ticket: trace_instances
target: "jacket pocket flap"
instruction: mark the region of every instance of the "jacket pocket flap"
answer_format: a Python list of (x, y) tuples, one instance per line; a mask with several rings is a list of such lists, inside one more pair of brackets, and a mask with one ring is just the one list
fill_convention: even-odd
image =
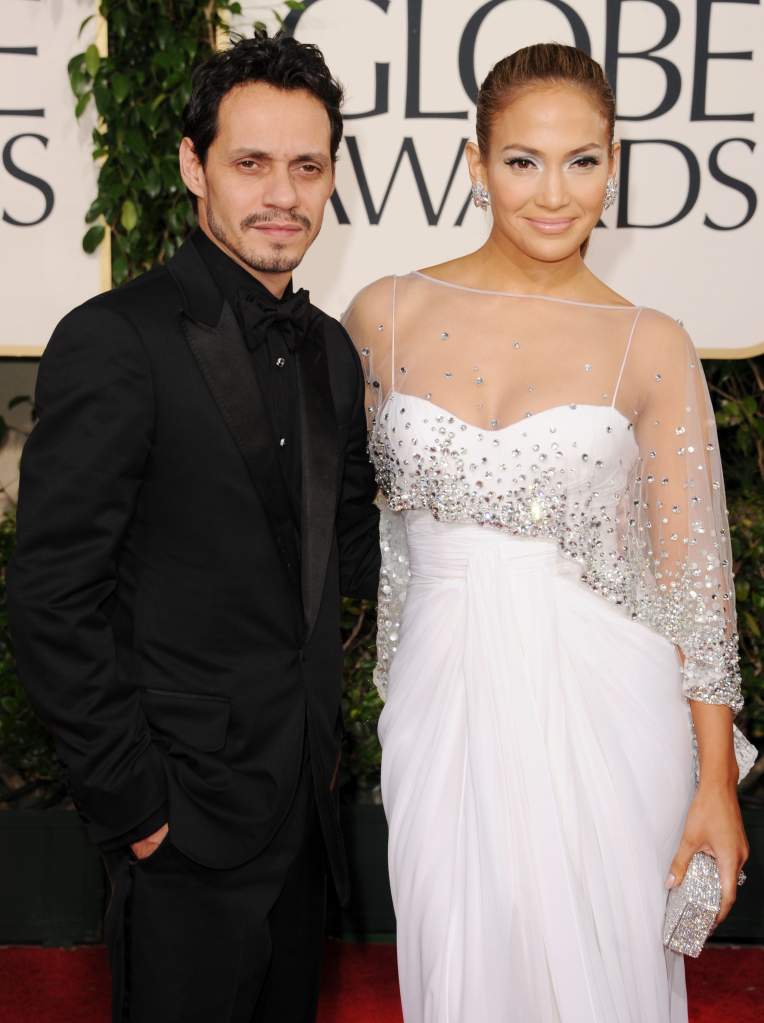
[(230, 702), (226, 697), (150, 688), (144, 688), (142, 692), (142, 706), (151, 729), (163, 735), (204, 752), (213, 752), (222, 748), (225, 743), (230, 711)]

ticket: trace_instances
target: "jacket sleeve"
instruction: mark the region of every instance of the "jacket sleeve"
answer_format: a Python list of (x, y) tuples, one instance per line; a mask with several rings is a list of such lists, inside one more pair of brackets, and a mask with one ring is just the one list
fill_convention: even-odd
[(374, 502), (377, 490), (374, 472), (368, 453), (365, 407), (365, 383), (360, 361), (352, 343), (343, 330), (352, 357), (355, 370), (355, 396), (349, 434), (344, 456), (343, 475), (337, 521), (337, 533), (339, 546), (341, 591), (344, 596), (376, 600), (380, 567), (379, 512)]
[(72, 794), (94, 842), (106, 845), (156, 813), (166, 799), (164, 769), (140, 706), (140, 695), (118, 663), (110, 612), (115, 600), (120, 550), (133, 515), (151, 445), (154, 408), (149, 360), (134, 329), (122, 315), (95, 301), (70, 313), (58, 326), (41, 361), (36, 394), (37, 422), (22, 454), (16, 549), (9, 568), (7, 586), (10, 623), (20, 677), (38, 714), (48, 726), (69, 777)]

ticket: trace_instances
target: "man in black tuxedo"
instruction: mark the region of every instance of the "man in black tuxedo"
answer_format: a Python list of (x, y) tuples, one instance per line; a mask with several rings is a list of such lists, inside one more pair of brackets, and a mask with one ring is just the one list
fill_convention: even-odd
[(195, 75), (180, 152), (182, 176), (197, 208), (199, 227), (167, 264), (72, 311), (57, 328), (40, 365), (37, 398), (39, 419), (23, 454), (17, 548), (7, 583), (20, 674), (40, 715), (49, 725), (91, 838), (103, 848), (113, 886), (106, 927), (114, 974), (114, 1019), (138, 1023), (301, 1023), (315, 1018), (324, 918), (326, 863), (342, 900), (349, 888), (335, 801), (341, 726), (340, 595), (374, 596), (379, 564), (375, 486), (366, 452), (363, 376), (357, 356), (342, 326), (292, 290), (291, 274), (320, 229), (341, 135), (340, 92), (316, 47), (260, 33), (211, 58)]

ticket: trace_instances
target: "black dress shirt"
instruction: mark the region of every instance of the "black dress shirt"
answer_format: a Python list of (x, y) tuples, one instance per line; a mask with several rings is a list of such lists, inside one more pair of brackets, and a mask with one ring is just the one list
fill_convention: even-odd
[[(301, 495), (301, 462), (298, 384), (296, 359), (280, 332), (274, 329), (269, 334), (264, 344), (258, 345), (252, 352), (253, 363), (274, 434), (274, 442), (279, 448), (280, 462), (292, 503), (296, 525), (299, 531)], [(263, 284), (237, 263), (197, 228), (192, 236), (192, 240), (220, 291), (233, 310), (246, 338), (248, 331), (246, 317), (243, 313), (241, 299), (243, 295), (252, 294), (263, 304), (277, 306), (293, 296), (291, 280), (281, 299), (275, 298)]]

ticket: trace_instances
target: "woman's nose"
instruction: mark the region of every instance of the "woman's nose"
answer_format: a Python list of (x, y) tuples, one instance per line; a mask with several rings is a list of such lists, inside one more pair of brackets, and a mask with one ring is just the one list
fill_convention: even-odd
[(562, 173), (557, 170), (548, 170), (543, 175), (541, 181), (541, 188), (538, 197), (539, 204), (547, 208), (557, 209), (567, 204), (568, 199), (567, 188)]

